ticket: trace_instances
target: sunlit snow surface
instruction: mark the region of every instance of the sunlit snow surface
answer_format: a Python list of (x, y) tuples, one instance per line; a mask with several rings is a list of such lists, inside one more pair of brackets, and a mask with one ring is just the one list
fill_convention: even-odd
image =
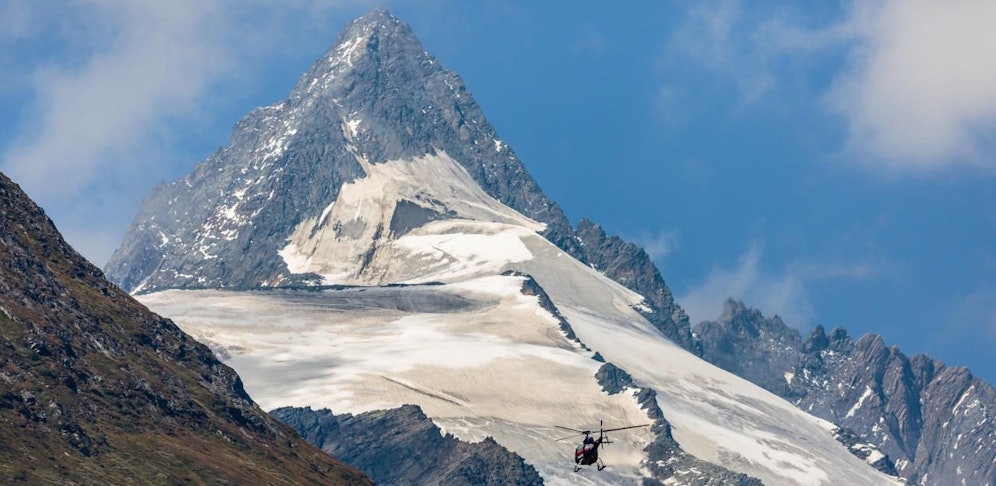
[[(290, 237), (287, 246), (278, 252), (293, 273), (313, 272), (322, 276), (325, 283), (372, 285), (411, 281), (451, 280), (476, 275), (497, 273), (506, 263), (526, 260), (532, 258), (520, 242), (520, 237), (542, 230), (544, 226), (499, 203), (478, 187), (466, 170), (444, 152), (412, 160), (398, 160), (375, 164), (358, 159), (367, 176), (342, 186), (336, 200), (330, 203), (319, 217), (303, 220)], [(399, 234), (393, 234), (392, 224), (400, 200), (443, 218)]]
[[(577, 428), (597, 427), (599, 418), (614, 426), (649, 422), (629, 392), (608, 397), (592, 378), (600, 364), (562, 335), (555, 320), (538, 305), (538, 299), (520, 294), (521, 277), (492, 277), (455, 285), (286, 292), (169, 291), (143, 296), (142, 301), (158, 312), (173, 317), (189, 334), (215, 348), (243, 377), (247, 392), (267, 410), (282, 406), (328, 407), (337, 413), (355, 413), (416, 402), (445, 431), (474, 442), (490, 436), (527, 458), (551, 484), (581, 480), (596, 471), (571, 472), (574, 441), (554, 441), (567, 434), (553, 425)], [(640, 473), (641, 450), (651, 438), (648, 430), (615, 434), (603, 457), (612, 466), (596, 477), (618, 483), (633, 483)]]
[[(544, 227), (487, 196), (460, 165), (442, 152), (414, 160), (372, 164), (360, 160), (368, 176), (343, 186), (337, 200), (327, 202), (319, 216), (302, 221), (280, 254), (292, 271), (318, 273), (326, 283), (355, 285), (344, 290), (168, 291), (141, 296), (141, 301), (211, 347), (242, 375), (247, 391), (265, 410), (283, 406), (329, 407), (336, 413), (355, 413), (412, 403), (420, 405), (437, 425), (463, 439), (475, 441), (491, 436), (535, 465), (548, 484), (635, 484), (648, 473), (641, 467), (644, 447), (652, 438), (648, 429), (619, 432), (601, 455), (610, 467), (601, 472), (588, 468), (573, 474), (573, 441), (555, 441), (564, 431), (553, 427), (596, 428), (600, 419), (609, 427), (649, 422), (630, 391), (612, 396), (602, 392), (593, 375), (601, 364), (590, 358), (594, 351), (631, 374), (638, 385), (656, 389), (661, 407), (683, 449), (695, 456), (756, 477), (770, 485), (892, 484), (892, 480), (867, 466), (832, 438), (829, 424), (804, 413), (778, 397), (705, 362), (667, 340), (634, 309), (644, 299), (565, 254), (537, 233)], [(557, 322), (534, 296), (521, 295), (522, 277), (499, 275), (509, 269), (534, 276), (591, 352), (566, 339)], [(402, 201), (442, 216), (391, 231), (395, 210)], [(389, 283), (417, 285), (381, 287)]]

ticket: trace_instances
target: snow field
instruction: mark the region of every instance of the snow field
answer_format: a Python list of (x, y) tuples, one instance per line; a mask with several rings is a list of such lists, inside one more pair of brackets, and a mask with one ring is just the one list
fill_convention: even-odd
[[(493, 277), (449, 286), (304, 292), (169, 291), (141, 296), (143, 304), (173, 319), (187, 332), (232, 356), (226, 361), (242, 375), (247, 392), (266, 410), (282, 406), (328, 407), (337, 413), (355, 413), (416, 403), (445, 431), (465, 440), (478, 441), (489, 435), (533, 464), (550, 484), (582, 484), (589, 479), (617, 484), (637, 484), (643, 448), (652, 438), (648, 429), (613, 433), (613, 443), (601, 455), (611, 467), (597, 474), (593, 469), (572, 473), (575, 440), (555, 441), (569, 432), (553, 427), (597, 428), (599, 420), (606, 420), (606, 427), (649, 422), (630, 393), (607, 396), (592, 377), (601, 364), (563, 337), (556, 320), (538, 305), (538, 298), (520, 294), (522, 277)], [(415, 305), (403, 311), (391, 308), (407, 295)], [(457, 296), (434, 300), (439, 294)]]

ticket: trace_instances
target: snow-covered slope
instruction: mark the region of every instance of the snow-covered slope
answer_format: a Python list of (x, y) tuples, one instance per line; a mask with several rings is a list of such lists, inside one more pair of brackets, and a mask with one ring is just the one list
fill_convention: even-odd
[[(534, 465), (548, 482), (579, 480), (571, 471), (572, 442), (555, 442), (565, 432), (553, 426), (596, 427), (600, 418), (613, 423), (637, 424), (649, 421), (631, 395), (607, 396), (592, 377), (600, 364), (561, 335), (553, 319), (538, 306), (535, 298), (519, 294), (519, 277), (493, 277), (455, 285), (400, 288), (363, 288), (338, 291), (242, 293), (215, 291), (170, 291), (143, 296), (145, 304), (175, 318), (183, 327), (231, 358), (227, 362), (243, 375), (247, 390), (266, 410), (282, 406), (327, 407), (338, 412), (356, 413), (417, 403), (445, 431), (474, 442), (490, 436)], [(600, 479), (618, 483), (633, 482), (640, 474), (641, 449), (651, 440), (648, 429), (618, 436), (603, 457), (611, 466)]]
[[(309, 406), (356, 413), (415, 402), (446, 431), (468, 440), (480, 440), (489, 435), (533, 464), (550, 483), (583, 481), (636, 483), (646, 474), (643, 449), (652, 439), (649, 429), (619, 433), (603, 455), (612, 468), (602, 472), (571, 473), (572, 444), (553, 440), (563, 434), (554, 425), (588, 429), (604, 419), (609, 426), (648, 422), (633, 393), (607, 395), (593, 377), (600, 363), (592, 359), (592, 350), (630, 373), (638, 386), (652, 388), (678, 442), (691, 454), (773, 484), (888, 484), (891, 480), (864, 464), (833, 439), (829, 424), (804, 413), (769, 392), (709, 364), (670, 342), (642, 316), (643, 298), (568, 255), (537, 232), (544, 228), (485, 194), (456, 162), (443, 153), (373, 165), (359, 159), (368, 175), (345, 185), (319, 218), (301, 222), (280, 253), (292, 271), (320, 274), (324, 283), (363, 286), (338, 290), (206, 291), (168, 291), (142, 296), (144, 304), (174, 319), (186, 331), (213, 345), (244, 378), (248, 392), (265, 407)], [(534, 276), (590, 352), (563, 335), (558, 320), (533, 297), (521, 293), (524, 277), (502, 274), (510, 269)], [(398, 283), (423, 285), (382, 287)]]

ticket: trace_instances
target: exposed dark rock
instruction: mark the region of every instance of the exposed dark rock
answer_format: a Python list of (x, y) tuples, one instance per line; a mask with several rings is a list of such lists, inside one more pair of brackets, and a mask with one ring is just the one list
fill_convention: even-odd
[(766, 320), (757, 309), (749, 309), (741, 302), (728, 300), (724, 306), (724, 310), (717, 322), (702, 322), (695, 329), (704, 357), (713, 363), (783, 397), (791, 396), (792, 392), (784, 374), (792, 369), (799, 360), (799, 349), (801, 341), (798, 331), (785, 325), (778, 316)]
[(828, 333), (818, 325), (804, 342), (797, 342), (798, 333), (776, 318), (766, 319), (758, 311), (730, 302), (719, 321), (699, 323), (695, 331), (701, 340), (704, 358), (790, 400), (802, 409), (837, 424), (850, 442), (870, 445), (851, 450), (864, 459), (874, 448), (886, 456), (877, 467), (886, 472), (893, 470), (912, 484), (996, 484), (996, 465), (992, 451), (996, 450), (996, 427), (992, 417), (996, 402), (996, 392), (990, 384), (973, 376), (965, 368), (948, 368), (944, 364), (923, 355), (908, 357), (897, 348), (887, 346), (880, 336), (869, 334), (855, 341), (844, 329), (835, 328)]
[(855, 433), (849, 429), (843, 428), (837, 428), (832, 431), (833, 436), (856, 456), (866, 461), (874, 468), (886, 474), (893, 476), (898, 476), (895, 465), (887, 455), (881, 453), (876, 446), (865, 442)]
[(397, 203), (389, 226), (391, 234), (396, 237), (404, 234), (429, 222), (453, 217), (451, 213), (444, 213), (417, 204), (406, 200), (402, 200)]
[(584, 350), (591, 351), (576, 335), (573, 329), (569, 323), (552, 301), (549, 296), (545, 291), (533, 277), (516, 271), (506, 271), (501, 275), (510, 276), (518, 276), (526, 278), (523, 282), (521, 291), (524, 295), (537, 297), (541, 307), (552, 315), (557, 320), (560, 329), (568, 339), (576, 343)]
[(611, 395), (618, 394), (628, 387), (635, 387), (631, 376), (624, 370), (611, 363), (604, 363), (595, 374), (595, 378), (601, 386), (603, 391)]
[(536, 470), (519, 456), (496, 443), (490, 436), (480, 443), (469, 443), (457, 439), (450, 434), (443, 435), (438, 427), (416, 405), (406, 405), (396, 409), (375, 411), (356, 415), (347, 414), (335, 415), (328, 409), (317, 410), (287, 407), (273, 410), (271, 414), (288, 424), (314, 445), (354, 467), (366, 471), (377, 484), (386, 485), (437, 484), (458, 485), (529, 485), (542, 484), (542, 480)]

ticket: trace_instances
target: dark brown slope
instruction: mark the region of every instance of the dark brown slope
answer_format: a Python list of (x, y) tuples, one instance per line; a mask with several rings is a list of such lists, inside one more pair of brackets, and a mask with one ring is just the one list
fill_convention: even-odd
[(0, 173), (0, 482), (110, 484), (368, 484), (366, 477), (309, 445), (283, 424), (268, 416), (245, 394), (239, 376), (171, 322), (156, 315), (104, 279), (102, 272), (79, 255), (65, 242), (45, 214), (8, 178)]

